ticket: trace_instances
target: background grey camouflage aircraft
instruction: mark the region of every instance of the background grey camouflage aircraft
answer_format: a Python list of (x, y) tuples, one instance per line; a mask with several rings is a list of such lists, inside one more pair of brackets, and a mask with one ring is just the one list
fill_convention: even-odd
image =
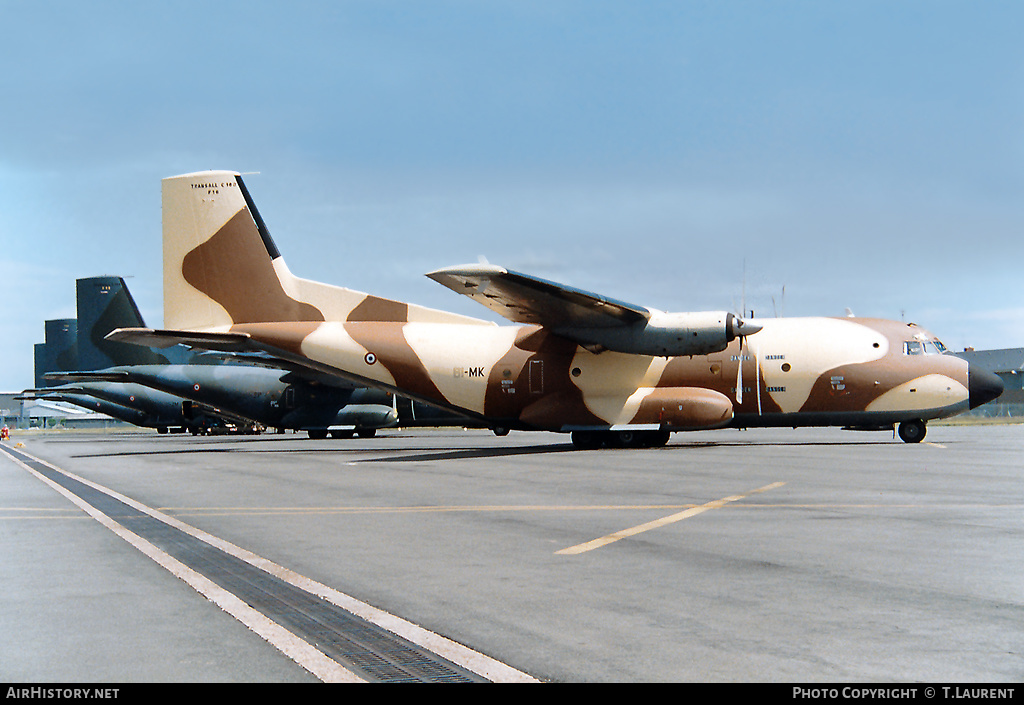
[(183, 408), (210, 406), (266, 428), (305, 430), (311, 438), (342, 437), (355, 435), (373, 436), (378, 429), (397, 425), (398, 417), (391, 395), (379, 390), (313, 384), (284, 370), (255, 367), (248, 364), (233, 364), (227, 360), (173, 365), (143, 365), (111, 367), (104, 370), (49, 374), (47, 378), (90, 384), (106, 383), (135, 389), (142, 387), (145, 396), (173, 396)]
[(666, 314), (489, 265), (472, 265), (439, 270), (427, 276), (480, 302), (518, 325), (506, 326), (298, 278), (290, 273), (238, 172), (215, 171), (171, 177), (163, 180), (164, 329), (114, 330), (110, 339), (160, 347), (181, 344), (213, 350), (263, 352), (306, 367), (398, 393), (472, 416), (495, 428), (569, 432), (578, 447), (664, 445), (674, 431), (735, 427), (832, 425), (863, 429), (898, 429), (903, 441), (921, 441), (927, 420), (958, 414), (998, 396), (1003, 386), (998, 377), (947, 353), (934, 335), (915, 325), (876, 319), (840, 318), (783, 318), (749, 322), (725, 312)]
[(41, 399), (71, 403), (141, 427), (155, 428), (162, 433), (187, 430), (194, 432), (251, 430), (252, 422), (215, 408), (194, 403), (173, 394), (161, 393), (140, 385), (110, 384), (101, 378), (82, 378), (78, 384), (62, 384), (60, 375), (72, 373), (83, 375), (119, 362), (123, 364), (168, 363), (173, 360), (186, 359), (192, 355), (188, 350), (171, 348), (163, 354), (149, 349), (104, 339), (107, 333), (119, 326), (145, 324), (121, 277), (102, 276), (78, 279), (76, 283), (77, 318), (45, 321), (45, 342), (35, 346), (35, 389), (23, 391), (19, 399)]
[(96, 397), (86, 391), (77, 391), (71, 386), (60, 385), (49, 389), (26, 390), (15, 399), (56, 401), (68, 403), (97, 412), (140, 427), (156, 428), (165, 433), (172, 428), (184, 430), (188, 421), (183, 417), (180, 404), (168, 410), (171, 415), (150, 413), (139, 408), (135, 408)]
[(82, 371), (71, 373), (49, 373), (48, 378), (70, 375), (86, 377), (87, 381), (77, 382), (23, 392), (20, 398), (27, 398), (63, 401), (106, 414), (142, 427), (155, 428), (161, 433), (190, 431), (193, 435), (217, 432), (240, 433), (254, 433), (260, 430), (249, 420), (235, 415), (225, 410), (201, 404), (195, 404), (176, 395), (163, 392), (138, 384), (87, 378), (90, 373)]

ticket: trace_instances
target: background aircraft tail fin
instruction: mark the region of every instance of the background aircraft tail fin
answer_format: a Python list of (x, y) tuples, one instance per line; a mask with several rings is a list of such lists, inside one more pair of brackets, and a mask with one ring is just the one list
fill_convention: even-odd
[(115, 276), (81, 278), (76, 281), (76, 302), (77, 318), (49, 320), (45, 321), (45, 341), (34, 348), (35, 388), (41, 388), (60, 383), (44, 378), (47, 373), (101, 370), (113, 366), (184, 362), (191, 354), (180, 348), (173, 348), (161, 353), (148, 348), (107, 339), (106, 335), (117, 328), (145, 328), (144, 320), (123, 279)]
[(77, 345), (78, 357), (76, 370), (99, 370), (114, 366), (154, 364), (168, 364), (172, 362), (184, 362), (188, 355), (183, 349), (170, 349), (162, 353), (152, 349), (106, 339), (107, 334), (118, 328), (144, 328), (146, 324), (122, 277), (102, 276), (89, 278), (81, 278), (76, 281), (77, 311)]
[(44, 343), (34, 345), (34, 386), (38, 389), (55, 383), (44, 378), (45, 373), (70, 371), (78, 369), (77, 339), (77, 319), (54, 319), (44, 321)]

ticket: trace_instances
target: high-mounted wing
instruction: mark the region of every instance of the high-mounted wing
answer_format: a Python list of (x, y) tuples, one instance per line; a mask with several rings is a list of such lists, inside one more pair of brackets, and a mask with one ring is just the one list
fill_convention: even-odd
[(539, 278), (487, 264), (457, 266), (430, 272), (427, 276), (456, 292), (467, 296), (515, 323), (536, 324), (553, 328), (569, 325), (597, 328), (628, 325), (650, 319), (651, 310)]
[(728, 312), (667, 313), (615, 300), (578, 289), (488, 264), (450, 267), (431, 272), (427, 276), (458, 293), (468, 296), (513, 322), (540, 325), (595, 352), (606, 350), (654, 356), (676, 356), (714, 353), (725, 349), (731, 340), (760, 331), (761, 326), (747, 322)]

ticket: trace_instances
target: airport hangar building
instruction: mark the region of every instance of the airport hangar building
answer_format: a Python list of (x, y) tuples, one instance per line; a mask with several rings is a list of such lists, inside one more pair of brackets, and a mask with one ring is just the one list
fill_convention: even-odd
[(1004, 391), (999, 398), (970, 412), (971, 416), (996, 417), (1024, 417), (1024, 363), (1024, 348), (1018, 348), (987, 350), (976, 350), (970, 348), (953, 354), (994, 373), (1001, 378), (1004, 384)]

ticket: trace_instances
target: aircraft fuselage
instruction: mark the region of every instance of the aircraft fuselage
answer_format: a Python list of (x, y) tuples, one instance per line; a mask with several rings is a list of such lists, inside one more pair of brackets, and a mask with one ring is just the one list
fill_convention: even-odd
[(568, 431), (630, 428), (669, 431), (722, 427), (832, 425), (882, 427), (914, 419), (926, 420), (956, 414), (971, 408), (971, 382), (966, 361), (937, 351), (933, 336), (915, 325), (876, 319), (836, 318), (796, 318), (759, 320), (763, 330), (711, 355), (666, 358), (608, 352), (592, 352), (543, 328), (532, 326), (476, 326), (422, 322), (311, 322), (301, 326), (270, 323), (235, 325), (231, 330), (248, 334), (257, 345), (279, 354), (476, 416), (497, 427)]

